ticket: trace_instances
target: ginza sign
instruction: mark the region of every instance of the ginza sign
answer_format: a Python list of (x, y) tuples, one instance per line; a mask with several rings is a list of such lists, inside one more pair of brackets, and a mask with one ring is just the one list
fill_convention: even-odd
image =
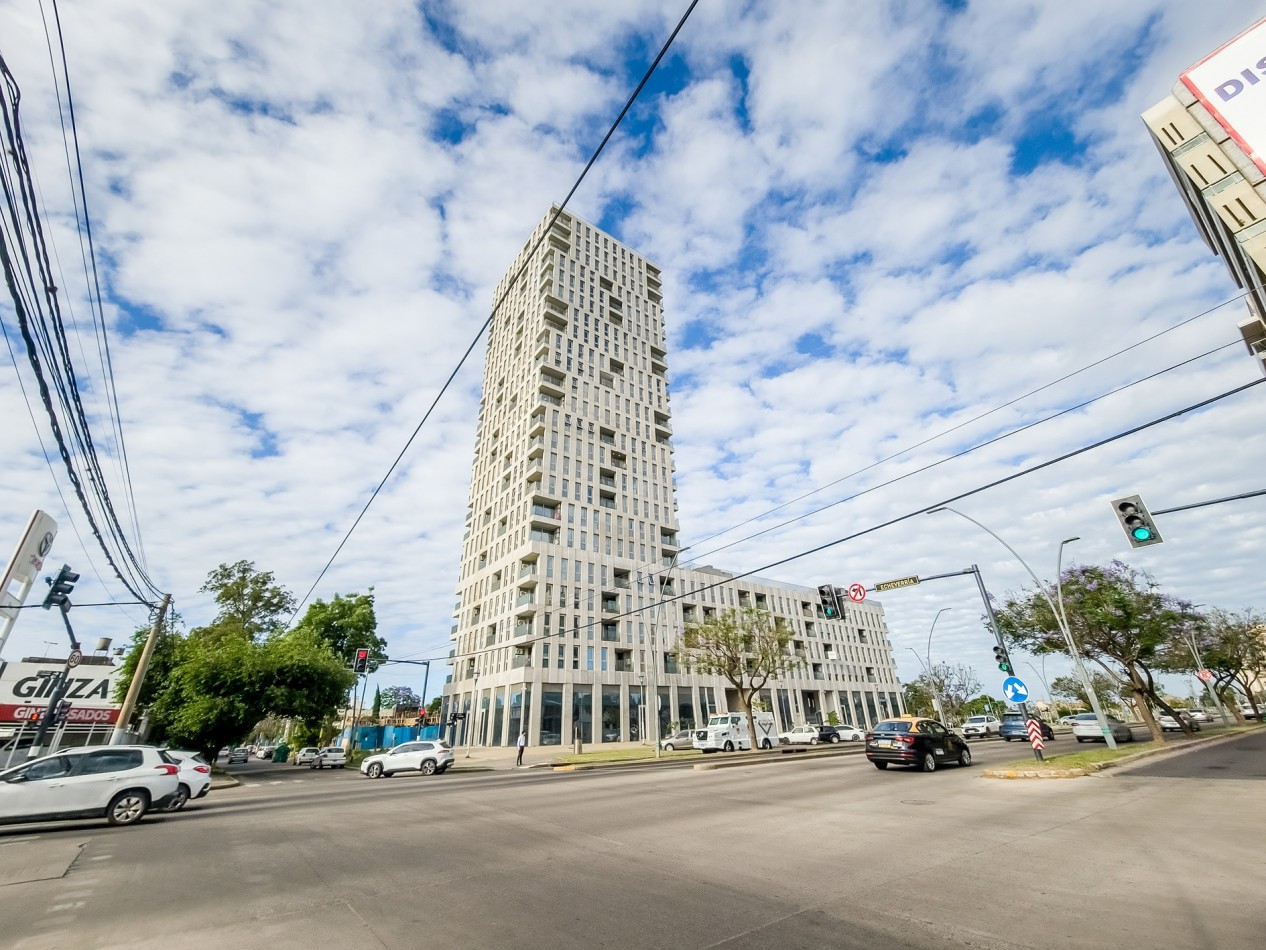
[[(33, 720), (38, 711), (45, 709), (56, 687), (57, 677), (65, 663), (35, 663), (21, 662), (0, 664), (0, 721), (13, 723)], [(115, 683), (121, 668), (109, 666), (92, 666), (84, 665), (70, 671), (65, 698), (73, 705), (66, 721), (71, 724), (112, 723), (117, 719), (119, 708), (114, 701)]]
[(1260, 21), (1182, 74), (1181, 80), (1261, 170), (1266, 173), (1266, 19)]

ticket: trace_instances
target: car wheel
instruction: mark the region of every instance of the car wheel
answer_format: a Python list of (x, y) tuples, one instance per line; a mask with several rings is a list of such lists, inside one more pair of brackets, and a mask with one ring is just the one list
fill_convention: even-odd
[(886, 770), (889, 763), (881, 761), (876, 761), (872, 763), (877, 769), (882, 770)]
[(178, 811), (183, 808), (190, 798), (190, 789), (184, 783), (178, 785), (176, 797), (167, 808), (167, 811)]
[(972, 756), (970, 750), (965, 748), (960, 751), (959, 762), (959, 766), (970, 767), (972, 764)]
[(428, 776), (434, 774), (436, 770), (436, 761), (428, 759), (422, 762), (420, 769), (421, 773)]
[(372, 779), (376, 779), (382, 777), (383, 773), (383, 768), (381, 763), (371, 763), (368, 767), (366, 771), (367, 776)]
[(930, 773), (936, 771), (936, 759), (932, 752), (928, 752), (923, 755), (919, 765), (919, 769), (924, 772)]
[(812, 746), (817, 744), (819, 740), (815, 737), (812, 738), (811, 737), (808, 744)]
[(723, 747), (723, 751), (727, 752), (731, 752), (734, 750), (734, 746), (732, 742), (728, 740), (726, 740)]
[(674, 744), (670, 743), (666, 743), (663, 747), (664, 751), (668, 751), (670, 752), (675, 750)]
[(107, 821), (110, 825), (119, 826), (134, 824), (142, 818), (148, 809), (150, 800), (148, 794), (141, 790), (132, 790), (118, 793), (110, 802), (106, 810)]
[(833, 744), (837, 743), (841, 741), (839, 735), (835, 734), (836, 735), (832, 735), (829, 741)]

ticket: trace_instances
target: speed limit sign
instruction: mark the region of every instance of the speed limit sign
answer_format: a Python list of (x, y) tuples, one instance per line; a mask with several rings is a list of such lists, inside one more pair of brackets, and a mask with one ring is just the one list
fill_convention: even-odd
[(866, 593), (866, 589), (864, 585), (859, 583), (854, 583), (849, 586), (847, 590), (848, 597), (851, 601), (859, 603), (865, 600)]

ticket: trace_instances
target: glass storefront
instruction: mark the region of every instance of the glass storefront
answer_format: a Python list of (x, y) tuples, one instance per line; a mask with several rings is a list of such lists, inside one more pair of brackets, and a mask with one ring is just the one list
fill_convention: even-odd
[(620, 691), (604, 689), (602, 695), (601, 719), (602, 723), (602, 742), (613, 742), (620, 741), (621, 733), (620, 702)]
[(561, 687), (547, 686), (542, 689), (542, 699), (541, 722), (538, 742), (542, 745), (560, 745), (562, 741), (563, 709), (563, 693)]
[(573, 709), (572, 714), (573, 732), (572, 737), (573, 741), (578, 735), (581, 742), (593, 742), (593, 716), (592, 693), (588, 688), (576, 687), (573, 690)]
[(697, 724), (695, 720), (694, 707), (691, 690), (687, 687), (678, 687), (678, 728), (685, 729), (694, 728)]
[(633, 741), (638, 741), (642, 733), (642, 724), (647, 711), (643, 707), (643, 694), (639, 688), (630, 686), (628, 694), (628, 740)]

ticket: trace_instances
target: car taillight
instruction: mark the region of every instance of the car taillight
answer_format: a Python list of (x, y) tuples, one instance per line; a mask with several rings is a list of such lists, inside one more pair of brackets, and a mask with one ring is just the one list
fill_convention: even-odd
[(913, 745), (915, 740), (913, 736), (907, 735), (898, 735), (894, 737), (898, 742), (908, 745)]
[(161, 764), (155, 767), (155, 769), (169, 775), (173, 775), (177, 774), (179, 770), (177, 766), (169, 764)]
[(200, 773), (207, 774), (210, 772), (210, 768), (208, 766), (200, 765), (195, 767), (195, 771)]

